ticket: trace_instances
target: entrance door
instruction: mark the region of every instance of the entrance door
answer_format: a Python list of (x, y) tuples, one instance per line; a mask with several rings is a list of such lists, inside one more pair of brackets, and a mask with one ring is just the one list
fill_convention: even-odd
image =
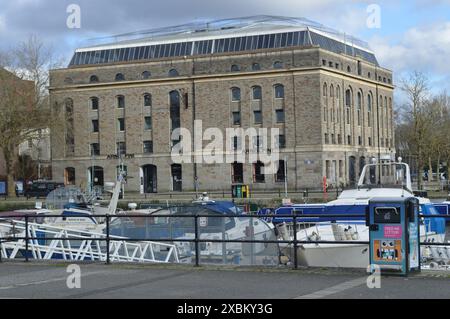
[(173, 191), (180, 192), (182, 191), (182, 166), (179, 164), (173, 164), (171, 167), (172, 184), (173, 190)]
[(103, 168), (98, 166), (96, 166), (88, 168), (89, 182), (92, 186), (104, 186), (104, 172)]
[(157, 167), (154, 165), (146, 165), (142, 167), (143, 173), (143, 189), (144, 193), (157, 193)]

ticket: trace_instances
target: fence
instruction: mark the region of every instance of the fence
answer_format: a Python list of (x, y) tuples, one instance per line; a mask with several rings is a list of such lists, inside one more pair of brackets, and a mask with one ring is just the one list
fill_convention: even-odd
[[(222, 263), (230, 263), (242, 265), (279, 265), (283, 263), (281, 251), (282, 247), (292, 249), (290, 260), (294, 269), (299, 267), (298, 252), (305, 245), (311, 244), (320, 245), (369, 245), (368, 240), (322, 240), (308, 236), (299, 238), (298, 230), (305, 226), (301, 218), (327, 218), (331, 221), (348, 217), (365, 219), (365, 215), (322, 214), (294, 215), (267, 214), (263, 216), (254, 214), (238, 215), (204, 213), (204, 210), (199, 213), (187, 215), (175, 207), (174, 214), (160, 214), (96, 215), (95, 219), (104, 219), (104, 229), (102, 233), (91, 232), (64, 227), (50, 226), (42, 222), (46, 218), (61, 218), (54, 215), (24, 216), (11, 215), (2, 217), (0, 221), (0, 258), (11, 258), (13, 251), (27, 262), (31, 257), (35, 259), (52, 259), (56, 254), (49, 254), (49, 248), (58, 253), (58, 259), (103, 261), (109, 264), (116, 261), (135, 262), (157, 262), (155, 253), (168, 253), (159, 261), (190, 263), (196, 266), (216, 260)], [(277, 228), (272, 227), (270, 221), (273, 217), (292, 218), (293, 234), (288, 238), (278, 239), (275, 233)], [(425, 241), (420, 243), (423, 247), (445, 247), (449, 252), (450, 243)], [(447, 217), (447, 215), (420, 216), (425, 219)], [(118, 232), (125, 230), (132, 236), (119, 236)], [(130, 252), (126, 247), (126, 243), (135, 244)], [(150, 244), (152, 250), (148, 252), (144, 246)], [(68, 236), (66, 231), (79, 233)], [(152, 258), (144, 257), (147, 252)], [(82, 256), (85, 258), (73, 258), (73, 256)], [(166, 256), (171, 253), (173, 258)], [(56, 230), (52, 233), (49, 228)], [(5, 229), (13, 230), (8, 233)]]

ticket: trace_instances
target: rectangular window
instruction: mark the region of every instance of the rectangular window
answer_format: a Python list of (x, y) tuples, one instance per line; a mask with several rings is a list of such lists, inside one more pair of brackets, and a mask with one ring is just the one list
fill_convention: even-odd
[(258, 153), (263, 147), (263, 138), (260, 137), (262, 136), (254, 136), (253, 139), (253, 148), (254, 150), (255, 148)]
[(117, 122), (118, 124), (118, 130), (121, 132), (125, 131), (125, 119), (123, 118), (119, 118)]
[(232, 115), (233, 125), (241, 125), (241, 116), (240, 112), (233, 112)]
[(285, 121), (285, 113), (283, 109), (279, 109), (281, 110), (276, 110), (276, 122), (279, 123), (284, 123)]
[(232, 148), (233, 150), (237, 150), (241, 148), (241, 138), (238, 136), (234, 136), (232, 142)]
[(144, 141), (143, 144), (143, 150), (144, 154), (152, 154), (153, 152), (153, 142), (151, 141)]
[(372, 138), (370, 137), (368, 137), (368, 145), (371, 146), (372, 146)]
[(264, 183), (265, 181), (265, 176), (263, 172), (264, 168), (264, 164), (260, 163), (262, 162), (258, 162), (254, 164), (253, 165), (253, 177), (254, 183)]
[(124, 142), (119, 142), (115, 145), (117, 145), (117, 154), (118, 156), (125, 155), (126, 153), (126, 143)]
[(358, 136), (358, 145), (362, 145), (362, 140), (361, 136)]
[(125, 97), (123, 96), (118, 96), (117, 99), (117, 107), (120, 108), (124, 108), (125, 106)]
[(92, 120), (92, 132), (96, 133), (99, 132), (99, 120)]
[(325, 144), (329, 144), (329, 137), (328, 133), (325, 133), (324, 136), (324, 142)]
[(262, 124), (262, 112), (260, 111), (256, 111), (252, 112), (254, 113), (254, 124)]
[(98, 110), (99, 106), (99, 100), (96, 98), (92, 98), (91, 101), (91, 109), (94, 110)]
[(277, 172), (275, 176), (275, 181), (278, 182), (285, 182), (286, 178), (286, 171), (285, 162), (281, 160), (281, 161), (278, 162), (279, 164)]
[(277, 140), (277, 144), (279, 148), (279, 149), (283, 149), (286, 148), (286, 136), (284, 135), (278, 135)]
[(349, 145), (353, 144), (351, 142), (351, 135), (348, 135), (347, 138), (347, 144)]
[(243, 183), (243, 165), (244, 164), (235, 162), (235, 163), (232, 164), (232, 183)]
[(145, 124), (144, 125), (144, 129), (147, 130), (151, 130), (152, 128), (152, 117), (150, 116), (146, 116), (144, 119)]
[(100, 155), (100, 147), (99, 143), (92, 143), (90, 148), (91, 150), (91, 156), (96, 156)]

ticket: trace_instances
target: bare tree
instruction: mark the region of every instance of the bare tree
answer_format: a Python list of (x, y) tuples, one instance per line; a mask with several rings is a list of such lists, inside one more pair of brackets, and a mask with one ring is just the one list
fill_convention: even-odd
[(47, 131), (58, 122), (52, 120), (54, 114), (50, 110), (46, 88), (48, 84), (48, 70), (55, 66), (51, 51), (36, 37), (32, 36), (26, 42), (19, 44), (17, 48), (8, 52), (0, 54), (0, 77), (0, 149), (4, 155), (8, 185), (8, 196), (15, 194), (14, 171), (18, 158), (18, 146), (25, 141), (36, 138), (39, 132)]
[(403, 132), (404, 136), (401, 137), (407, 140), (409, 151), (416, 156), (418, 187), (421, 190), (421, 175), (422, 169), (425, 163), (426, 155), (424, 151), (427, 146), (427, 133), (432, 125), (427, 118), (427, 100), (429, 92), (428, 85), (428, 80), (424, 74), (419, 72), (415, 71), (406, 79), (401, 80), (400, 89), (406, 93), (407, 101), (402, 107), (400, 111), (402, 112), (403, 122), (411, 125), (411, 129), (406, 132)]

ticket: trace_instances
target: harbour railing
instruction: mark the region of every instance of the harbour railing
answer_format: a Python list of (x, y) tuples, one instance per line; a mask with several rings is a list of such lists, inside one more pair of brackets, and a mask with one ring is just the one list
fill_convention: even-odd
[[(71, 261), (97, 261), (109, 264), (114, 262), (183, 263), (199, 266), (203, 264), (227, 264), (253, 266), (277, 266), (284, 265), (296, 269), (303, 265), (299, 258), (306, 245), (316, 245), (320, 248), (326, 245), (368, 245), (369, 241), (356, 239), (324, 240), (317, 236), (302, 236), (302, 232), (312, 221), (302, 222), (302, 219), (327, 218), (331, 224), (334, 221), (342, 222), (347, 218), (352, 218), (346, 224), (354, 224), (358, 218), (363, 227), (366, 215), (346, 214), (263, 214), (212, 214), (208, 213), (184, 214), (157, 214), (131, 214), (79, 216), (80, 215), (13, 215), (3, 216), (0, 220), (0, 259), (23, 259), (26, 263), (33, 259), (57, 259)], [(102, 231), (98, 232), (76, 229), (72, 226), (54, 226), (44, 223), (45, 218), (56, 218), (69, 220), (73, 218), (102, 220)], [(445, 266), (450, 265), (450, 242), (427, 240), (420, 243), (421, 248), (438, 249), (428, 262), (433, 262)], [(292, 234), (283, 237), (278, 227), (271, 226), (271, 219), (276, 218), (291, 218)], [(446, 215), (419, 215), (425, 219), (448, 217)], [(422, 255), (422, 262), (426, 262), (425, 257)]]

